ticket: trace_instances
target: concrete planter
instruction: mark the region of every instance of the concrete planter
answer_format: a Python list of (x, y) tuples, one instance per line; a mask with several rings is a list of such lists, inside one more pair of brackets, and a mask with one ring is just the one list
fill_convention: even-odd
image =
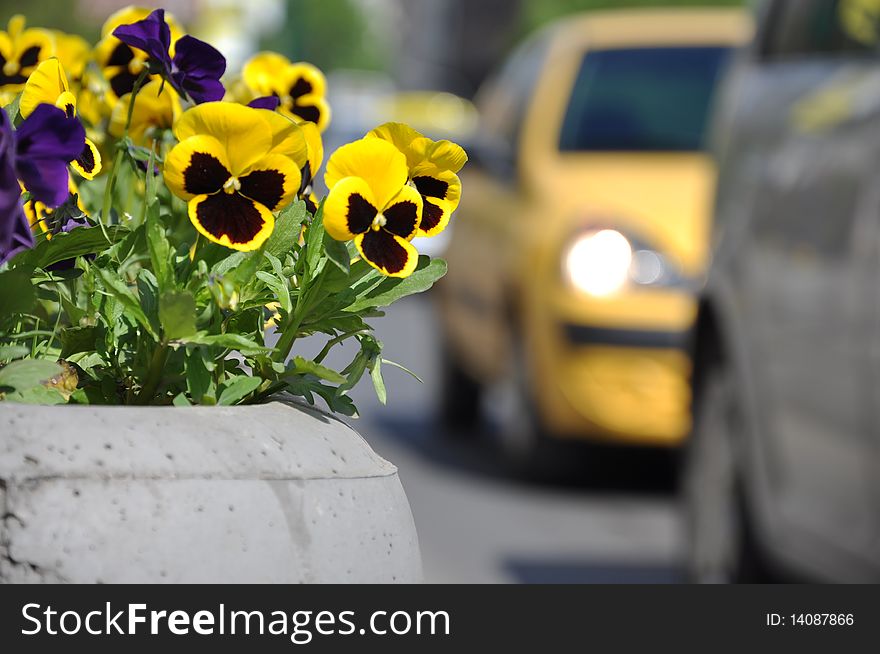
[(240, 407), (39, 407), (0, 403), (0, 582), (415, 582), (421, 579), (421, 564), (413, 519), (395, 467), (377, 455), (357, 433), (338, 419), (292, 402), (276, 401), (264, 405)]

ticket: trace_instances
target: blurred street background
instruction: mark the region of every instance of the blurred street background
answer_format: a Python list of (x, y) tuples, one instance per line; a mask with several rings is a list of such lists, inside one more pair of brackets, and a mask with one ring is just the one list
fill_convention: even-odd
[[(366, 378), (352, 393), (362, 415), (354, 424), (376, 451), (398, 465), (420, 536), (426, 579), (432, 582), (682, 582), (683, 528), (676, 501), (675, 448), (688, 432), (687, 364), (661, 354), (653, 359), (636, 354), (617, 364), (597, 350), (596, 368), (586, 361), (580, 370), (607, 372), (612, 394), (588, 420), (595, 430), (602, 424), (633, 447), (585, 445), (540, 480), (514, 472), (503, 450), (508, 430), (520, 431), (533, 416), (505, 412), (493, 384), (482, 384), (485, 418), (472, 420), (476, 376), (486, 370), (460, 370), (452, 363), (453, 340), (488, 338), (481, 348), (497, 363), (514, 361), (522, 348), (527, 359), (546, 345), (530, 341), (493, 351), (502, 341), (490, 318), (456, 317), (456, 298), (472, 308), (492, 302), (462, 281), (450, 280), (448, 286), (400, 303), (375, 322), (388, 359), (402, 363), (421, 377), (422, 383), (387, 365), (388, 406), (380, 406)], [(254, 52), (267, 48), (317, 65), (326, 73), (333, 118), (325, 137), (326, 158), (335, 148), (387, 120), (406, 121), (432, 137), (456, 140), (470, 152), (472, 161), (462, 173), (464, 198), (448, 232), (418, 247), (435, 256), (447, 255), (460, 220), (478, 214), (480, 202), (500, 193), (480, 178), (480, 167), (493, 168), (493, 144), (480, 141), (507, 120), (506, 112), (525, 112), (515, 104), (538, 98), (540, 81), (515, 67), (506, 77), (524, 88), (495, 90), (494, 100), (480, 90), (525, 39), (553, 23), (567, 25), (567, 17), (609, 8), (706, 5), (741, 6), (741, 1), (469, 0), (168, 0), (145, 6), (164, 6), (196, 35), (214, 44), (227, 56), (232, 73)], [(680, 139), (671, 149), (698, 150), (712, 85), (720, 69), (705, 70), (740, 37), (717, 36), (719, 47), (701, 54), (699, 66), (675, 56), (669, 61), (685, 84), (671, 91), (682, 125), (637, 125), (639, 104), (624, 132), (607, 131), (621, 143), (585, 144), (583, 134), (572, 132), (568, 150), (665, 150), (664, 144), (650, 140), (658, 135)], [(104, 17), (126, 3), (115, 0), (46, 1), (25, 6), (18, 0), (0, 0), (3, 18), (26, 11), (29, 24), (78, 32), (94, 43)], [(707, 175), (695, 154), (694, 171), (682, 183), (682, 216), (691, 221), (671, 241), (687, 243), (677, 255), (685, 273), (698, 278), (706, 247)], [(622, 70), (621, 82), (584, 68), (577, 84), (589, 84), (597, 73), (610, 100), (632, 97), (659, 116), (670, 109), (655, 97), (636, 97), (658, 71), (638, 79), (628, 61), (609, 61), (607, 70)], [(653, 286), (673, 275), (671, 263), (648, 245), (625, 242), (628, 257), (640, 257), (638, 285)], [(462, 246), (450, 260), (450, 270), (493, 268), (492, 253), (503, 246), (490, 239), (473, 252)], [(645, 310), (665, 318), (655, 325), (635, 319), (642, 329), (674, 332), (691, 312), (648, 303)], [(558, 395), (552, 378), (534, 371), (548, 364), (531, 362), (530, 382)], [(589, 303), (616, 289), (613, 269), (603, 288), (579, 288)], [(571, 334), (603, 335), (615, 321), (607, 315), (601, 328), (569, 326)], [(657, 179), (644, 187), (677, 187), (664, 168)], [(580, 393), (593, 382), (570, 371), (573, 391)], [(618, 231), (598, 231), (613, 254)], [(510, 190), (498, 207), (515, 206), (520, 190)], [(580, 95), (573, 94), (585, 112), (602, 110)], [(545, 246), (560, 239), (558, 227), (543, 233)], [(578, 420), (557, 411), (553, 419), (572, 426)], [(566, 320), (575, 321), (581, 304), (566, 308)], [(554, 211), (568, 219), (574, 215), (571, 203)], [(575, 287), (581, 284), (577, 268), (566, 271)], [(494, 373), (496, 380), (513, 378), (509, 368)], [(664, 398), (651, 399), (653, 388), (669, 389)], [(495, 111), (484, 124), (477, 106)], [(531, 405), (521, 396), (513, 400), (514, 409)], [(513, 219), (513, 213), (499, 208), (498, 220)], [(466, 408), (460, 417), (450, 407), (450, 401)], [(582, 55), (578, 50), (571, 71), (578, 72)], [(639, 172), (642, 159), (622, 168)], [(593, 232), (577, 244), (590, 248)], [(500, 147), (512, 151), (516, 135)], [(621, 309), (629, 321), (639, 310)], [(671, 211), (668, 198), (654, 202)], [(654, 401), (663, 419), (654, 420)], [(631, 422), (641, 415), (648, 426)]]

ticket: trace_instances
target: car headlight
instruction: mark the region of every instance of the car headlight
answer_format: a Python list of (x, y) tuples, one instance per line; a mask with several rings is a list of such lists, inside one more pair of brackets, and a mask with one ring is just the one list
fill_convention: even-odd
[(667, 258), (662, 254), (614, 229), (606, 228), (581, 232), (567, 248), (563, 255), (563, 272), (568, 283), (578, 291), (597, 297), (606, 297), (618, 292), (630, 283), (642, 286), (675, 286), (681, 281)]

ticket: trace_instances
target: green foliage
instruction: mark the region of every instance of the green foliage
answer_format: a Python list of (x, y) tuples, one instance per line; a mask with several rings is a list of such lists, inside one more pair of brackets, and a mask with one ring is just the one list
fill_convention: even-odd
[[(313, 404), (320, 398), (331, 410), (353, 417), (358, 411), (346, 393), (368, 372), (380, 401), (387, 401), (382, 375), (381, 343), (373, 337), (368, 320), (381, 308), (407, 295), (424, 291), (446, 272), (446, 262), (421, 257), (416, 271), (407, 279), (387, 278), (356, 257), (356, 252), (329, 237), (323, 227), (321, 206), (313, 217), (298, 199), (278, 214), (274, 233), (258, 252), (238, 252), (196, 239), (195, 231), (175, 225), (172, 202), (161, 194), (146, 206), (131, 205), (128, 214), (142, 219), (57, 233), (16, 257), (0, 273), (0, 394), (8, 400), (29, 403), (229, 405), (262, 401), (281, 390), (296, 394)], [(322, 363), (330, 350), (351, 338), (361, 346), (349, 365), (341, 371)], [(47, 381), (62, 370), (56, 361), (64, 361), (75, 369), (78, 385), (65, 395)], [(320, 355), (309, 359), (295, 353), (297, 340), (319, 333), (326, 343)], [(264, 322), (275, 313), (274, 327), (267, 331)]]

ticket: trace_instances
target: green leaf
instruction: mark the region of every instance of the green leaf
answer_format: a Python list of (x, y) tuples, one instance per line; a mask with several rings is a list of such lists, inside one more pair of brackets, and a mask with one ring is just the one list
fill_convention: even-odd
[(128, 234), (128, 229), (119, 225), (106, 227), (107, 238), (99, 227), (85, 228), (76, 228), (69, 232), (61, 232), (49, 239), (38, 242), (34, 248), (13, 259), (13, 267), (47, 268), (54, 263), (80, 256), (99, 253), (105, 250)]
[(329, 260), (340, 270), (347, 275), (350, 273), (350, 259), (348, 250), (345, 243), (334, 239), (329, 234), (325, 232), (323, 241), (324, 249)]
[(328, 382), (341, 384), (346, 382), (346, 377), (336, 371), (326, 367), (311, 360), (306, 359), (300, 356), (296, 356), (292, 360), (287, 374), (293, 373), (298, 374), (311, 374)]
[(385, 405), (387, 401), (387, 393), (381, 370), (381, 364), (383, 360), (379, 357), (377, 357), (372, 365), (371, 371), (371, 377), (376, 394), (381, 404)]
[(177, 340), (180, 342), (186, 344), (213, 346), (220, 347), (237, 351), (244, 355), (254, 355), (264, 353), (273, 349), (257, 343), (240, 334), (230, 333), (210, 335), (204, 332), (199, 332)]
[(160, 339), (144, 312), (137, 297), (127, 284), (113, 273), (107, 269), (99, 268), (97, 270), (106, 288), (112, 295), (122, 306), (125, 314), (142, 326), (147, 333), (157, 342)]
[(72, 327), (61, 329), (60, 338), (62, 345), (61, 358), (66, 359), (75, 354), (86, 352), (90, 352), (95, 350), (97, 341), (100, 336), (100, 330), (94, 326), (88, 326), (84, 327)]
[(30, 275), (27, 270), (8, 270), (0, 273), (0, 319), (19, 313), (31, 313), (36, 300), (34, 288), (31, 282)]
[(386, 364), (397, 368), (403, 371), (411, 376), (420, 383), (424, 383), (422, 379), (418, 375), (401, 364), (387, 359), (381, 359), (382, 362)]
[(263, 271), (257, 271), (256, 277), (265, 283), (272, 290), (281, 306), (288, 314), (292, 311), (292, 304), (286, 280), (279, 278), (271, 273)]
[(310, 224), (306, 230), (305, 243), (305, 260), (306, 278), (310, 279), (314, 278), (322, 253), (322, 246), (325, 232), (323, 224), (323, 202), (322, 202)]
[(196, 303), (192, 294), (188, 291), (168, 291), (161, 294), (159, 301), (159, 317), (166, 340), (176, 340), (196, 333)]
[(15, 97), (5, 108), (10, 124), (14, 126), (20, 115), (20, 103), (22, 92), (19, 92)]
[(5, 344), (0, 346), (0, 360), (12, 360), (22, 358), (30, 353), (30, 348), (23, 345)]
[(422, 292), (429, 289), (435, 282), (446, 274), (447, 265), (444, 259), (430, 259), (424, 255), (419, 258), (417, 269), (408, 277), (402, 279), (389, 277), (361, 296), (345, 309), (350, 312), (357, 312), (371, 308), (387, 306), (406, 296)]
[(152, 268), (157, 279), (159, 290), (164, 291), (171, 289), (175, 283), (171, 247), (166, 235), (164, 226), (159, 215), (160, 204), (155, 202), (147, 209), (146, 226), (146, 236)]
[(302, 200), (296, 200), (278, 214), (274, 229), (266, 243), (264, 251), (274, 256), (279, 257), (288, 252), (298, 243), (302, 224), (307, 215), (306, 205)]
[(243, 375), (235, 377), (221, 385), (221, 392), (218, 400), (218, 404), (227, 406), (235, 404), (258, 388), (262, 382), (262, 378)]
[(195, 348), (186, 353), (185, 362), (185, 368), (187, 389), (193, 401), (197, 404), (202, 404), (205, 397), (208, 396), (214, 397), (215, 393), (213, 387), (213, 378), (205, 362), (204, 357), (206, 353), (199, 348)]
[(10, 393), (5, 396), (5, 400), (11, 402), (27, 404), (44, 405), (52, 405), (63, 404), (67, 402), (64, 396), (56, 389), (43, 386), (35, 386), (26, 390)]
[(13, 362), (0, 369), (0, 388), (11, 389), (18, 392), (22, 392), (34, 387), (40, 386), (46, 381), (62, 372), (62, 367), (57, 363), (52, 361), (36, 359), (26, 359)]
[(184, 407), (191, 406), (191, 404), (184, 393), (180, 393), (176, 395), (172, 401), (173, 406)]

